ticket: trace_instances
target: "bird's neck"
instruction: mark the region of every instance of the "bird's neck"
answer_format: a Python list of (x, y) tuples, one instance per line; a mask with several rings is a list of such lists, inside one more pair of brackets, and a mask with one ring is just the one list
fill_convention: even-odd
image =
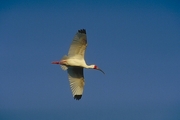
[(86, 68), (89, 69), (93, 69), (94, 67), (94, 65), (86, 65), (85, 69)]

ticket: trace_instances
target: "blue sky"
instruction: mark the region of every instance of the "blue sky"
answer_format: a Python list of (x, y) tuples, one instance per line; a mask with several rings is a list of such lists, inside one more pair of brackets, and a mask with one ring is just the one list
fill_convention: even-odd
[[(180, 46), (180, 3), (178, 0), (170, 1), (157, 1), (153, 0), (146, 2), (140, 0), (134, 1), (108, 1), (67, 1), (9, 1), (1, 1), (0, 8), (0, 69), (1, 73), (0, 78), (0, 118), (3, 120), (18, 119), (55, 119), (76, 119), (80, 120), (89, 119), (102, 119), (106, 120), (113, 119), (134, 120), (132, 119), (161, 120), (176, 120), (180, 119), (180, 97), (179, 93), (180, 89)], [(107, 74), (103, 75), (101, 72), (94, 70), (84, 70), (85, 78), (85, 87), (83, 96), (81, 100), (77, 101), (73, 99), (66, 72), (56, 65), (50, 63), (55, 60), (60, 60), (63, 56), (67, 54), (70, 44), (77, 30), (82, 28), (87, 29), (88, 46), (86, 52), (85, 59), (88, 64), (95, 64), (101, 68)]]

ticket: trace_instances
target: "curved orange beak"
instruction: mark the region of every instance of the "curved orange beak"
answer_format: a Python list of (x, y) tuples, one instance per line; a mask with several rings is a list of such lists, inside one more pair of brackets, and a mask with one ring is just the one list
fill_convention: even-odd
[(99, 68), (96, 69), (100, 71), (103, 73), (104, 74), (105, 74), (104, 71)]

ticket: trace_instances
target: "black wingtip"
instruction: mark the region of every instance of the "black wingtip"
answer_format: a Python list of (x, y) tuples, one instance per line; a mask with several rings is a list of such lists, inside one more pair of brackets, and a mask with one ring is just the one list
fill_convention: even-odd
[(82, 33), (86, 34), (86, 30), (85, 29), (81, 29), (77, 31), (80, 33)]
[(79, 100), (81, 99), (82, 95), (76, 95), (75, 94), (74, 99)]

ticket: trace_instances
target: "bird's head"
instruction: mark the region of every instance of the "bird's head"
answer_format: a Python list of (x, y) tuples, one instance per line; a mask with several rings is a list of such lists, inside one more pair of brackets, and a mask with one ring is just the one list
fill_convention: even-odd
[(93, 65), (93, 69), (99, 70), (100, 71), (104, 74), (105, 74), (102, 70), (95, 65)]

